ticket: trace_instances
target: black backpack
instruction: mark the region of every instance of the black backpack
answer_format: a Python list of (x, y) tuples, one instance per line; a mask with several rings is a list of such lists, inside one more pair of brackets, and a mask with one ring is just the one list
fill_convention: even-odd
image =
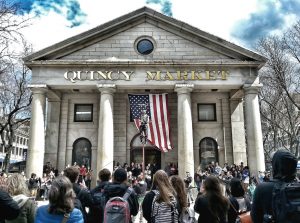
[(273, 220), (277, 223), (299, 223), (300, 221), (300, 183), (298, 182), (291, 182), (287, 183), (287, 182), (278, 181), (274, 183), (272, 198), (272, 200)]
[(88, 214), (88, 222), (97, 222), (102, 223), (103, 221), (103, 217), (105, 205), (107, 201), (107, 199), (105, 195), (104, 194), (104, 190), (103, 188), (95, 191), (92, 191), (91, 193), (93, 200), (93, 204), (90, 208), (90, 210)]

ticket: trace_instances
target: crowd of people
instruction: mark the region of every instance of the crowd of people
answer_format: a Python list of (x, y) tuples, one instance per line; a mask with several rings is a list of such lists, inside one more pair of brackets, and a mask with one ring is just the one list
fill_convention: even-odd
[[(145, 176), (143, 175), (141, 165), (133, 163), (121, 165), (117, 163), (112, 174), (108, 169), (99, 170), (96, 188), (90, 189), (88, 173), (90, 170), (84, 166), (79, 167), (76, 163), (72, 166), (68, 166), (62, 173), (55, 172), (48, 163), (42, 178), (33, 173), (27, 181), (23, 174), (15, 173), (8, 177), (0, 176), (0, 222), (16, 222), (20, 223), (41, 222), (58, 223), (63, 222), (67, 223), (76, 222), (82, 223), (113, 222), (115, 218), (120, 222), (127, 218), (131, 222), (144, 219), (148, 222), (197, 222), (194, 212), (199, 214), (198, 222), (205, 223), (235, 223), (240, 213), (250, 211), (253, 223), (263, 223), (265, 218), (271, 218), (274, 214), (272, 203), (272, 191), (276, 184), (269, 179), (268, 172), (261, 173), (257, 176), (251, 176), (248, 167), (243, 165), (225, 165), (221, 167), (216, 163), (212, 162), (202, 169), (198, 167), (193, 178), (188, 174), (184, 179), (178, 176), (176, 165), (170, 163), (163, 170), (158, 168), (155, 164), (149, 164), (145, 169)], [(296, 180), (296, 173), (297, 159), (287, 151), (276, 151), (272, 162), (273, 168), (273, 179), (280, 181), (292, 182)], [(123, 216), (121, 212), (109, 209), (122, 202), (126, 203), (124, 210), (128, 206), (127, 214)], [(197, 197), (189, 198), (189, 189), (193, 186), (191, 182), (195, 182), (195, 187), (198, 192)], [(48, 204), (37, 207), (36, 198), (49, 200)], [(139, 211), (141, 212), (140, 219), (135, 219)]]

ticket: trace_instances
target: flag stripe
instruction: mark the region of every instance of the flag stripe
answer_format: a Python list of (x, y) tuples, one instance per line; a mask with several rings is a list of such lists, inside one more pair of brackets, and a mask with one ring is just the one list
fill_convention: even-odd
[(165, 140), (165, 146), (164, 148), (167, 152), (168, 148), (168, 143), (169, 145), (168, 139), (168, 135), (167, 133), (169, 129), (168, 127), (167, 118), (167, 112), (165, 104), (165, 95), (162, 95), (161, 98), (161, 105), (163, 125), (163, 132)]
[(159, 95), (160, 103), (160, 111), (162, 123), (162, 135), (164, 140), (162, 141), (164, 141), (163, 148), (165, 150), (167, 150), (167, 143), (166, 132), (165, 119), (165, 115), (163, 114), (166, 114), (163, 107), (163, 101), (164, 103), (163, 97), (164, 99), (163, 95)]
[(172, 149), (168, 146), (171, 145), (170, 134), (169, 135), (170, 131), (169, 126), (170, 126), (169, 121), (169, 112), (167, 108), (168, 100), (167, 95), (164, 95), (164, 100), (163, 104), (164, 110), (164, 114), (166, 114), (165, 120), (165, 124), (166, 134), (167, 144), (166, 148), (169, 150)]
[(170, 127), (169, 112), (167, 107), (168, 101), (167, 94), (151, 94), (147, 95), (129, 95), (130, 108), (131, 116), (134, 120), (136, 126), (139, 130), (141, 123), (140, 119), (142, 107), (145, 109), (145, 104), (147, 108), (147, 113), (149, 117), (148, 130), (148, 141), (154, 145), (162, 151), (166, 152), (172, 149), (170, 137)]
[(152, 98), (153, 104), (153, 111), (154, 111), (153, 113), (152, 122), (155, 123), (154, 128), (154, 133), (157, 137), (156, 136), (157, 140), (157, 144), (160, 145), (157, 147), (161, 148), (161, 135), (160, 135), (158, 130), (159, 126), (157, 112), (157, 108), (156, 97), (151, 97), (153, 95), (150, 95), (150, 99), (151, 98)]

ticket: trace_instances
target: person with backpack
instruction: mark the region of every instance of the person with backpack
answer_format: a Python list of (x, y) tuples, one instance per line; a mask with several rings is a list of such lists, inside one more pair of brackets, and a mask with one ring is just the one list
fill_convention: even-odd
[(105, 185), (103, 194), (105, 198), (106, 203), (104, 208), (103, 221), (105, 223), (127, 223), (132, 222), (131, 216), (136, 216), (139, 210), (139, 206), (137, 196), (133, 189), (127, 185), (127, 173), (124, 168), (119, 168), (114, 171), (112, 183)]
[(179, 206), (176, 197), (176, 193), (169, 181), (168, 176), (166, 172), (162, 170), (158, 170), (153, 176), (153, 183), (151, 189), (151, 191), (147, 193), (143, 201), (142, 205), (143, 217), (149, 222), (162, 223), (173, 223), (178, 222), (179, 212)]
[(88, 223), (92, 223), (96, 222), (97, 223), (101, 223), (103, 222), (104, 204), (102, 204), (102, 200), (104, 199), (103, 193), (104, 191), (104, 187), (110, 183), (111, 176), (111, 172), (107, 169), (105, 168), (101, 170), (100, 170), (98, 174), (99, 182), (98, 180), (99, 183), (95, 188), (91, 190), (91, 195), (93, 199), (93, 205), (90, 207), (88, 215)]
[(223, 194), (222, 188), (220, 183), (217, 177), (213, 176), (208, 176), (203, 183), (202, 187), (200, 191), (202, 194), (198, 196), (195, 202), (194, 208), (195, 212), (200, 214), (198, 221), (200, 223), (227, 223), (227, 214), (229, 207), (229, 202), (227, 198)]
[(251, 214), (252, 219), (254, 223), (270, 222), (283, 223), (300, 223), (300, 184), (295, 181), (297, 163), (297, 159), (293, 154), (286, 150), (279, 150), (274, 153), (272, 160), (272, 165), (273, 179), (268, 182), (265, 182), (258, 184), (254, 192)]
[(76, 208), (82, 211), (83, 216), (85, 223), (87, 220), (87, 214), (86, 207), (90, 208), (93, 204), (93, 199), (91, 195), (89, 190), (87, 190), (87, 188), (81, 184), (78, 184), (78, 181), (80, 173), (78, 167), (74, 166), (73, 166), (66, 168), (64, 171), (64, 176), (66, 176), (71, 182), (73, 186), (73, 189), (76, 195), (75, 200), (75, 204), (74, 204)]

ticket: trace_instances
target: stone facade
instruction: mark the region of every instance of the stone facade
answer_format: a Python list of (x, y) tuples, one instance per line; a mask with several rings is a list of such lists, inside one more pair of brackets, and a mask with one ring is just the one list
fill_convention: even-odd
[[(173, 150), (158, 155), (162, 169), (168, 162), (178, 165), (180, 175), (184, 177), (186, 170), (193, 174), (196, 167), (208, 157), (221, 164), (230, 163), (249, 162), (251, 171), (264, 170), (259, 111), (257, 99), (257, 91), (260, 85), (257, 75), (258, 70), (266, 62), (264, 57), (197, 29), (175, 19), (167, 17), (148, 8), (143, 8), (42, 50), (25, 58), (26, 63), (33, 71), (32, 88), (36, 95), (33, 103), (34, 107), (33, 120), (40, 120), (45, 110), (43, 103), (47, 97), (46, 134), (40, 131), (46, 126), (41, 122), (33, 121), (29, 154), (27, 173), (41, 170), (32, 165), (33, 160), (39, 159), (41, 163), (49, 161), (60, 170), (73, 162), (76, 155), (76, 144), (81, 145), (87, 155), (90, 150), (89, 164), (95, 174), (103, 167), (113, 168), (113, 162), (128, 163), (139, 157), (133, 150), (138, 130), (130, 119), (130, 109), (128, 94), (149, 94), (168, 93), (168, 105), (170, 117)], [(92, 120), (88, 122), (78, 122), (74, 120), (75, 107), (79, 104), (92, 104)], [(199, 121), (199, 108), (202, 104), (215, 106), (215, 119), (208, 121)], [(144, 56), (137, 51), (137, 44), (143, 38), (153, 43), (154, 51)], [(214, 146), (214, 151), (205, 150), (203, 142), (207, 146)]]

